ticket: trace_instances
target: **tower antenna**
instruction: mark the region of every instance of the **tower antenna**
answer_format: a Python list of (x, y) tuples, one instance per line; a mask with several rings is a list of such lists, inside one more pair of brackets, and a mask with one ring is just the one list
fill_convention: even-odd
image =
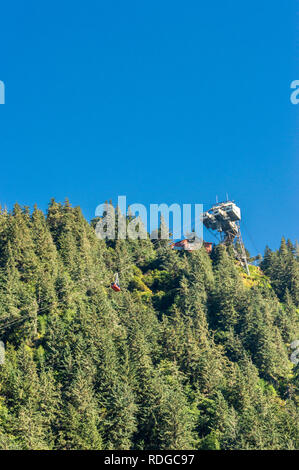
[(244, 245), (241, 234), (240, 222), (241, 218), (241, 209), (234, 203), (227, 200), (226, 202), (218, 203), (218, 195), (216, 201), (216, 205), (207, 211), (203, 213), (203, 223), (207, 229), (219, 232), (220, 236), (220, 244), (227, 246), (232, 246), (235, 255), (250, 277), (250, 274)]

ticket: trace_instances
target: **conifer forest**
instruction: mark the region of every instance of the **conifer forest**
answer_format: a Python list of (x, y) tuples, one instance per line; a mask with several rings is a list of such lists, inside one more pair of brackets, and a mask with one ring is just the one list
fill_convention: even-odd
[[(99, 240), (95, 231), (96, 220), (86, 222), (79, 207), (51, 200), (46, 215), (36, 207), (32, 210), (16, 204), (11, 211), (2, 210), (0, 216), (0, 339), (5, 346), (5, 360), (0, 367), (0, 449), (5, 450), (185, 450), (250, 450), (299, 449), (298, 414), (299, 366), (290, 360), (293, 342), (299, 339), (299, 252), (295, 242), (282, 237), (279, 249), (272, 251), (268, 246), (260, 259), (250, 264), (250, 277), (240, 265), (229, 248), (217, 244), (209, 254), (204, 247), (192, 252), (172, 250), (168, 240), (117, 240)], [(115, 272), (119, 274), (120, 292), (110, 288)]]

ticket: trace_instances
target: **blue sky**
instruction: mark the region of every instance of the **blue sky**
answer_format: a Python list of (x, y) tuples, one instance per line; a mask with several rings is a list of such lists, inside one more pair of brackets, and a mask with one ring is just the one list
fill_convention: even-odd
[(245, 2), (234, 0), (208, 2), (150, 1), (53, 1), (49, 2), (31, 1), (12, 1), (1, 5), (0, 28), (0, 79), (6, 84), (6, 104), (0, 106), (0, 150), (2, 174), (0, 202), (10, 208), (15, 201), (32, 206), (35, 202), (44, 210), (52, 196), (61, 201), (68, 197), (73, 205), (80, 205), (87, 219), (93, 218), (96, 206), (107, 199), (116, 200), (118, 195), (126, 195), (129, 203), (214, 203), (216, 198), (225, 199), (226, 193), (242, 207), (244, 238), (250, 251), (263, 251), (266, 244), (276, 249), (282, 235), (295, 240), (298, 236), (298, 121), (299, 106), (290, 103), (290, 83), (299, 77), (298, 56), (298, 1), (292, 0), (286, 2), (270, 0)]

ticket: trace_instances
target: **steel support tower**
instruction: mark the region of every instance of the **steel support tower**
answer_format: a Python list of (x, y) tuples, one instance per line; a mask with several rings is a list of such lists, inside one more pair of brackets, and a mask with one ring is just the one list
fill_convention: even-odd
[(248, 265), (245, 249), (241, 234), (240, 222), (241, 218), (241, 209), (232, 201), (225, 201), (227, 202), (218, 203), (210, 208), (209, 210), (203, 213), (203, 222), (206, 228), (209, 230), (218, 232), (220, 237), (220, 244), (232, 247), (235, 255), (245, 269), (248, 275), (250, 275)]

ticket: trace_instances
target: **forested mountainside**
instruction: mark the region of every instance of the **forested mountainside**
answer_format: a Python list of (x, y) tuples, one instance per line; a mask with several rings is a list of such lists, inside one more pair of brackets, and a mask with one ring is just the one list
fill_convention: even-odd
[[(267, 247), (260, 267), (250, 265), (251, 277), (247, 276), (229, 251), (222, 246), (215, 247), (210, 256), (203, 248), (193, 252), (176, 252), (170, 249), (167, 241), (133, 240), (104, 241), (96, 238), (94, 224), (89, 225), (77, 208), (51, 201), (46, 218), (36, 207), (32, 212), (17, 205), (10, 214), (3, 210), (0, 216), (0, 339), (6, 344), (5, 362), (0, 367), (0, 449), (298, 449), (298, 368), (290, 360), (290, 343), (299, 338), (298, 323), (299, 291), (299, 262), (294, 245), (282, 239), (280, 250), (271, 252)], [(121, 292), (114, 292), (109, 286), (116, 271), (120, 274)]]

